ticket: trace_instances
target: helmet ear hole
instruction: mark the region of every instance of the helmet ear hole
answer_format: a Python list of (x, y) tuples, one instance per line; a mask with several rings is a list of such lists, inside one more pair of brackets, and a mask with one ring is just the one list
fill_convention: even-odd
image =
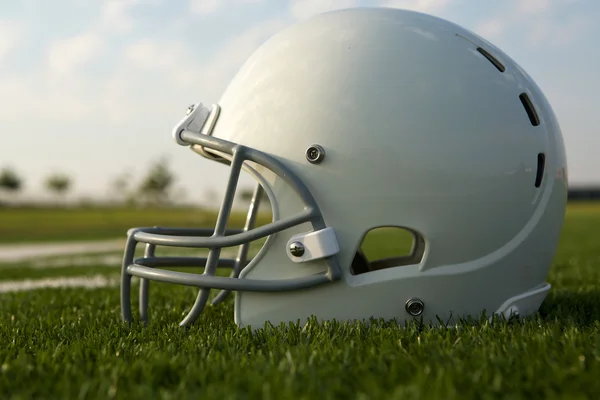
[(353, 275), (356, 275), (372, 271), (368, 261), (361, 249), (359, 248), (354, 257), (351, 266), (351, 271)]
[(367, 231), (363, 237), (351, 265), (351, 274), (356, 275), (377, 270), (403, 266), (417, 264), (421, 262), (425, 248), (425, 242), (422, 236), (413, 230), (407, 228), (395, 226), (380, 226)]

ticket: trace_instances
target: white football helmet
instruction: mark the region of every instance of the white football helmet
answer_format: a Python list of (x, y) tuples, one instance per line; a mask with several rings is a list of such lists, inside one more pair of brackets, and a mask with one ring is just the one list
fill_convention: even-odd
[[(148, 280), (200, 287), (198, 298), (181, 325), (193, 323), (206, 305), (210, 289), (222, 289), (212, 304), (220, 302), (231, 291), (235, 291), (235, 321), (238, 326), (263, 327), (264, 323), (303, 322), (309, 318), (345, 320), (396, 319), (399, 323), (416, 318), (434, 324), (460, 317), (517, 313), (524, 317), (537, 311), (551, 287), (545, 280), (555, 254), (564, 217), (567, 195), (566, 155), (560, 127), (548, 101), (531, 77), (505, 53), (474, 33), (448, 21), (420, 13), (389, 8), (356, 8), (322, 14), (287, 28), (263, 44), (240, 69), (217, 104), (209, 108), (197, 103), (173, 131), (175, 141), (214, 161), (231, 164), (230, 178), (214, 229), (138, 228), (129, 231), (122, 268), (122, 319), (132, 321), (130, 291), (132, 275), (140, 278), (140, 319), (147, 320)], [(366, 232), (382, 226), (407, 228), (415, 237), (411, 255), (369, 263), (358, 249)], [(244, 230), (225, 230), (241, 168), (258, 181)], [(208, 257), (155, 257), (155, 246), (209, 248)], [(255, 228), (257, 203), (264, 193), (270, 200), (273, 222)], [(162, 266), (206, 266), (202, 274), (158, 269)], [(248, 261), (248, 242), (267, 237), (264, 246)], [(240, 245), (236, 259), (221, 259), (221, 248)], [(234, 267), (230, 277), (214, 276), (217, 266)], [(136, 243), (147, 243), (144, 257), (134, 259)]]

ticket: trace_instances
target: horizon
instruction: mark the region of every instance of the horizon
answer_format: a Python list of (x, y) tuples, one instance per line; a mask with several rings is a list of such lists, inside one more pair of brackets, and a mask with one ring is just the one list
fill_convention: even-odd
[[(178, 178), (176, 188), (187, 193), (186, 202), (204, 202), (209, 191), (222, 193), (228, 174), (228, 167), (201, 158), (190, 150), (176, 145), (171, 136), (171, 129), (182, 117), (189, 104), (216, 102), (239, 67), (265, 40), (285, 27), (321, 12), (347, 7), (386, 6), (405, 8), (430, 14), (452, 21), (482, 36), (503, 50), (526, 70), (543, 90), (558, 118), (565, 139), (570, 187), (600, 186), (600, 136), (591, 131), (598, 123), (600, 81), (596, 77), (596, 66), (600, 60), (600, 51), (593, 41), (600, 33), (594, 21), (600, 14), (600, 3), (589, 0), (478, 1), (474, 0), (297, 0), (276, 2), (267, 0), (137, 0), (105, 1), (61, 0), (52, 3), (39, 0), (0, 5), (0, 87), (2, 102), (0, 109), (0, 169), (10, 167), (25, 179), (22, 197), (41, 199), (49, 197), (43, 181), (51, 173), (64, 173), (74, 180), (68, 198), (109, 197), (112, 181), (127, 172), (137, 184), (155, 160), (165, 156)], [(240, 188), (254, 182), (245, 176), (240, 183)]]

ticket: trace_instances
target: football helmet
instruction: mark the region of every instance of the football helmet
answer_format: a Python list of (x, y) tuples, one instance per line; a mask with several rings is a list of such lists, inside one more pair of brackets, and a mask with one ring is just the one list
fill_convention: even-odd
[[(213, 161), (230, 165), (230, 176), (214, 228), (187, 229), (152, 227), (129, 230), (122, 266), (121, 299), (123, 320), (132, 321), (130, 292), (132, 276), (140, 277), (140, 319), (148, 320), (149, 280), (199, 287), (198, 297), (180, 325), (189, 325), (197, 319), (207, 303), (211, 289), (221, 289), (211, 304), (220, 303), (231, 291), (235, 292), (234, 319), (237, 325), (261, 328), (265, 323), (302, 322), (313, 316), (320, 320), (368, 320), (372, 318), (394, 319), (400, 323), (414, 319), (436, 324), (460, 317), (517, 313), (524, 317), (537, 311), (551, 287), (545, 280), (556, 250), (564, 217), (567, 195), (567, 163), (561, 130), (548, 100), (530, 76), (504, 52), (473, 32), (440, 18), (416, 12), (389, 8), (354, 8), (325, 13), (292, 25), (269, 39), (253, 53), (233, 78), (217, 104), (207, 107), (197, 102), (173, 130), (174, 141)], [(364, 258), (359, 247), (366, 232), (379, 227), (400, 227), (411, 232), (415, 239), (410, 256), (384, 259), (376, 265)], [(257, 185), (243, 229), (226, 228), (241, 170), (256, 178)], [(156, 246), (208, 248), (208, 257), (157, 257)], [(265, 225), (255, 226), (258, 204), (265, 195), (272, 209), (272, 220)], [(202, 266), (203, 274), (161, 269), (166, 266)], [(267, 238), (255, 257), (248, 257), (249, 242)], [(221, 248), (239, 246), (237, 258), (222, 258)], [(217, 267), (231, 267), (231, 276), (215, 276)], [(136, 244), (146, 243), (145, 255), (135, 259)]]

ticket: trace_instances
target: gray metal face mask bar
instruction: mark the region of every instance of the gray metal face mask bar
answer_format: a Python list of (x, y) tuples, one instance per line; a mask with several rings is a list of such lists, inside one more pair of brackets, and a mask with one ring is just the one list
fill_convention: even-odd
[[(125, 322), (132, 322), (131, 301), (131, 276), (140, 277), (139, 300), (140, 320), (145, 323), (148, 317), (149, 280), (199, 287), (199, 293), (193, 306), (179, 326), (189, 326), (199, 317), (207, 302), (211, 288), (222, 289), (211, 304), (219, 304), (234, 290), (265, 292), (280, 292), (307, 288), (339, 280), (342, 275), (336, 256), (325, 258), (328, 268), (326, 272), (299, 278), (270, 280), (239, 279), (240, 272), (246, 266), (250, 242), (307, 222), (311, 223), (314, 232), (326, 228), (320, 209), (310, 192), (299, 178), (279, 160), (263, 152), (201, 133), (201, 129), (191, 131), (184, 128), (177, 132), (177, 143), (184, 145), (197, 145), (232, 155), (230, 175), (214, 229), (164, 228), (158, 227), (136, 228), (129, 230), (122, 264), (121, 285), (121, 305), (122, 317)], [(266, 167), (275, 173), (294, 189), (304, 204), (304, 210), (296, 215), (272, 222), (259, 228), (254, 228), (263, 188), (258, 184), (254, 192), (244, 228), (240, 230), (225, 230), (232, 206), (242, 165), (246, 160), (255, 162)], [(209, 248), (208, 257), (155, 257), (156, 245), (180, 247)], [(197, 274), (155, 269), (160, 266), (205, 267), (203, 274)], [(236, 259), (220, 259), (221, 248), (240, 245)], [(133, 260), (137, 242), (146, 243), (144, 257)], [(229, 277), (214, 276), (218, 266), (234, 268)]]

